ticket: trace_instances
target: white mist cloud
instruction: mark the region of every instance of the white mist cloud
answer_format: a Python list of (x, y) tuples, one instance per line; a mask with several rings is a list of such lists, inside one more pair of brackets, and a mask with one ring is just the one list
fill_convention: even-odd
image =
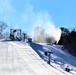
[(30, 4), (28, 4), (25, 12), (22, 17), (23, 17), (24, 22), (27, 24), (27, 28), (30, 28), (28, 29), (30, 33), (31, 35), (32, 33), (32, 37), (33, 37), (35, 41), (42, 42), (46, 42), (47, 37), (48, 38), (51, 38), (53, 41), (51, 42), (55, 42), (55, 41), (58, 42), (60, 38), (61, 34), (61, 30), (60, 29), (55, 27), (55, 25), (52, 20), (51, 17), (51, 16), (48, 11), (35, 11), (33, 6)]
[[(35, 38), (42, 40), (44, 42), (46, 38), (51, 37), (52, 38), (53, 37), (56, 41), (57, 39), (57, 43), (60, 37), (61, 33), (60, 29), (56, 28), (55, 25), (52, 20), (50, 13), (46, 10), (38, 11), (33, 8), (36, 8), (32, 5), (31, 5), (29, 1), (26, 1), (25, 6), (25, 10), (24, 11), (20, 13), (19, 10), (18, 10), (13, 6), (12, 1), (13, 0), (0, 0), (0, 15), (3, 15), (4, 17), (5, 20), (4, 20), (6, 23), (5, 19), (6, 20), (10, 23), (8, 24), (12, 24), (14, 28), (21, 28), (25, 31), (29, 33), (29, 35), (30, 35)], [(37, 32), (34, 32), (34, 28), (36, 31)], [(38, 29), (36, 28), (39, 27)], [(44, 41), (43, 39), (44, 37)], [(37, 34), (39, 35), (36, 35)]]
[(57, 44), (59, 40), (61, 35), (61, 30), (60, 29), (55, 27), (54, 23), (52, 22), (50, 14), (47, 12), (41, 13), (43, 12), (40, 13), (39, 11), (39, 14), (38, 14), (36, 19), (35, 20), (34, 24), (35, 28), (34, 33), (34, 40), (38, 42), (42, 42), (51, 43), (57, 42)]

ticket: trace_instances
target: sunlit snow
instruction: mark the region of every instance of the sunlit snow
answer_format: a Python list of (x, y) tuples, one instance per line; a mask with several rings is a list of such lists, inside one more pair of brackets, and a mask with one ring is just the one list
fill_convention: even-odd
[[(60, 46), (43, 44), (38, 44), (31, 42), (30, 43), (14, 41), (1, 41), (0, 44), (0, 75), (76, 75), (75, 70), (76, 72), (76, 58), (70, 55), (71, 54), (66, 54), (65, 52), (61, 51), (61, 47)], [(48, 59), (48, 57), (44, 55), (45, 50), (46, 51), (51, 51), (54, 53), (52, 54), (51, 55), (51, 60), (50, 65), (47, 63)], [(66, 68), (68, 65), (71, 70), (70, 72), (66, 72), (65, 70), (65, 66)]]

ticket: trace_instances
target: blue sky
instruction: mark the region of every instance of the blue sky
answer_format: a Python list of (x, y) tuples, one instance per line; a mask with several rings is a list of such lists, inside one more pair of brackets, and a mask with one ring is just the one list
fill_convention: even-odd
[(9, 26), (9, 28), (20, 28), (24, 31), (28, 33), (31, 32), (34, 27), (38, 25), (41, 25), (46, 27), (48, 23), (51, 24), (52, 24), (56, 27), (63, 27), (72, 28), (76, 28), (76, 0), (0, 0), (0, 20), (6, 22)]

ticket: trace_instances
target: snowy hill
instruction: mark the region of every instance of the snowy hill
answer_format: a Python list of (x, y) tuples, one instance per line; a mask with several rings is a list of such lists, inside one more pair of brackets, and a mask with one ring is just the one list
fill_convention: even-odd
[[(76, 58), (72, 56), (69, 54), (67, 54), (61, 50), (61, 46), (54, 45), (40, 44), (35, 43), (31, 42), (25, 43), (26, 42), (10, 41), (1, 41), (0, 44), (0, 75), (76, 75), (75, 70), (76, 72)], [(46, 51), (52, 51), (53, 54), (51, 54), (51, 61), (50, 64), (51, 62), (50, 66), (47, 62), (48, 60), (48, 56), (44, 55), (45, 50)], [(65, 66), (66, 67), (68, 66), (71, 70), (70, 72), (66, 72), (65, 70)]]

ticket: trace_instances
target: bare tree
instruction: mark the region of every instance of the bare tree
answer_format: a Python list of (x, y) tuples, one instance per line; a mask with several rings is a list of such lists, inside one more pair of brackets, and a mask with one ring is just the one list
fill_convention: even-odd
[(3, 35), (2, 35), (4, 30), (7, 28), (7, 24), (5, 22), (1, 21), (0, 22), (0, 37), (1, 39)]

